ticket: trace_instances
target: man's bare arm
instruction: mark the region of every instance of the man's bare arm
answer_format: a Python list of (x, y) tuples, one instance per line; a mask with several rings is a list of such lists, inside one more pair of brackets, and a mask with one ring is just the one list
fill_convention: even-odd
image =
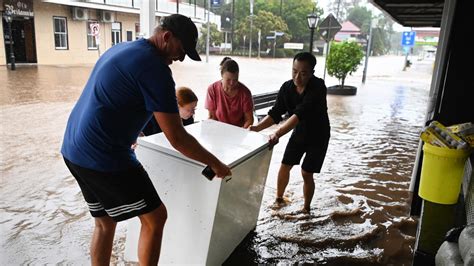
[(154, 112), (154, 116), (163, 132), (173, 147), (184, 155), (190, 158), (210, 166), (219, 178), (231, 175), (230, 168), (224, 164), (212, 154), (208, 151), (192, 136), (185, 130), (182, 124), (181, 119), (178, 113), (172, 113)]

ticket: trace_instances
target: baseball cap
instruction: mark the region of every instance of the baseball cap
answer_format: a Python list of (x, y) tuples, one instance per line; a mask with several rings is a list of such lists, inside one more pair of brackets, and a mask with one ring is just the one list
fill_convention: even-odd
[(198, 33), (197, 29), (195, 25), (189, 17), (179, 14), (173, 14), (163, 18), (161, 22), (162, 29), (168, 30), (172, 32), (174, 36), (180, 40), (183, 46), (186, 55), (193, 60), (197, 61), (201, 61), (201, 58), (196, 50), (196, 46), (198, 37)]

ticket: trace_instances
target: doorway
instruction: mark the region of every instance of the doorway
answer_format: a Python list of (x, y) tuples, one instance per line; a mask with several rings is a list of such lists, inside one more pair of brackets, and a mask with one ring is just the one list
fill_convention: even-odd
[(10, 62), (10, 41), (13, 41), (13, 50), (15, 58), (16, 63), (37, 63), (36, 50), (35, 38), (34, 21), (33, 17), (13, 17), (11, 24), (12, 35), (10, 38), (9, 34), (8, 23), (3, 19), (4, 41), (7, 64), (11, 63)]

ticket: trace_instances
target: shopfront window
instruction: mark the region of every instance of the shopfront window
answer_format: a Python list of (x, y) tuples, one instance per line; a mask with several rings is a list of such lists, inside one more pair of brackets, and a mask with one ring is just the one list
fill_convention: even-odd
[(67, 19), (64, 17), (53, 17), (54, 25), (54, 34), (55, 48), (58, 50), (66, 50), (68, 49), (68, 45), (67, 24)]

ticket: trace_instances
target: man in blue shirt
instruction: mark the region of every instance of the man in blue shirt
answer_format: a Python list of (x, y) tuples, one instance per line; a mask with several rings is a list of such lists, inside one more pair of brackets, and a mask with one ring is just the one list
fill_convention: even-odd
[(137, 159), (131, 147), (146, 123), (153, 116), (174, 148), (187, 156), (210, 166), (219, 178), (231, 175), (230, 169), (199, 144), (197, 140), (187, 133), (183, 127), (179, 114), (175, 93), (175, 85), (169, 65), (174, 61), (183, 61), (186, 55), (197, 62), (201, 60), (195, 49), (198, 35), (195, 25), (188, 17), (176, 14), (165, 18), (150, 38), (115, 45), (102, 55), (96, 64), (86, 85), (68, 120), (61, 151), (67, 166), (78, 182), (91, 214), (95, 219), (95, 227), (91, 245), (91, 259), (93, 265), (109, 265), (114, 235), (117, 222), (133, 217), (138, 216), (142, 224), (138, 252), (140, 264), (147, 265), (157, 265), (159, 258), (163, 229), (167, 215), (166, 207), (161, 201), (148, 175)]

